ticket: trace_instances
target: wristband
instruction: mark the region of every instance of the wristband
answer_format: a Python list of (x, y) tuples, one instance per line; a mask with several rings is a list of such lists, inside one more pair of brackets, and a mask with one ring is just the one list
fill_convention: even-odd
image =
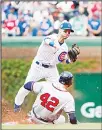
[(54, 46), (54, 42), (52, 41), (48, 43), (50, 44), (49, 45), (53, 47)]
[(71, 62), (70, 59), (67, 59), (66, 62), (68, 64)]

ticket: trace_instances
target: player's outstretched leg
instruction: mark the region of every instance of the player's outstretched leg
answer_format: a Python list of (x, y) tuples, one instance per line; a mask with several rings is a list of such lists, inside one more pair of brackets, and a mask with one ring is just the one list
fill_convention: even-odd
[(33, 88), (34, 81), (30, 81), (32, 82), (26, 82), (28, 83), (24, 84), (25, 85), (21, 87), (17, 94), (15, 98), (14, 111), (15, 112), (21, 111), (20, 110), (20, 108), (22, 104), (23, 103), (25, 98), (29, 93), (31, 90), (32, 92), (32, 86)]

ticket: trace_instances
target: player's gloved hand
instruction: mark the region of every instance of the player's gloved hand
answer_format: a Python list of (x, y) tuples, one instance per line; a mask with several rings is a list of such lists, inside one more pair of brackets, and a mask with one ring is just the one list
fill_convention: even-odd
[(14, 112), (20, 112), (21, 111), (21, 107), (20, 106), (15, 104), (14, 107)]
[(80, 54), (80, 50), (78, 46), (75, 44), (73, 44), (71, 50), (68, 51), (68, 56), (72, 62), (75, 62), (76, 61), (79, 54)]

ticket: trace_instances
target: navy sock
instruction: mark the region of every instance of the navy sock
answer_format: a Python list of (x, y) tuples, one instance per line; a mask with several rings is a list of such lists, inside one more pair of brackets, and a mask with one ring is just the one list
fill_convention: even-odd
[(30, 91), (32, 91), (34, 82), (35, 81), (31, 81), (27, 83), (24, 85), (24, 88)]
[(14, 104), (14, 109), (20, 108), (20, 105), (18, 105)]

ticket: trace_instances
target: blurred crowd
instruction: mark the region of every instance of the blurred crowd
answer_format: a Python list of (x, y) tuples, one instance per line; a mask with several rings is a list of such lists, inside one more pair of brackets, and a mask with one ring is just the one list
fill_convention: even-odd
[(59, 26), (60, 24), (63, 20), (67, 20), (71, 23), (74, 30), (75, 31), (73, 35), (72, 33), (71, 35), (80, 36), (102, 36), (102, 22), (101, 18), (102, 12), (102, 5), (101, 1), (90, 1), (84, 0), (86, 1), (82, 1), (78, 2), (76, 6), (74, 6), (72, 1), (60, 1), (62, 2), (54, 1), (31, 1), (27, 2), (19, 1), (8, 1), (2, 2), (2, 35), (3, 37), (8, 36), (45, 36), (49, 35), (53, 33), (58, 33)]

